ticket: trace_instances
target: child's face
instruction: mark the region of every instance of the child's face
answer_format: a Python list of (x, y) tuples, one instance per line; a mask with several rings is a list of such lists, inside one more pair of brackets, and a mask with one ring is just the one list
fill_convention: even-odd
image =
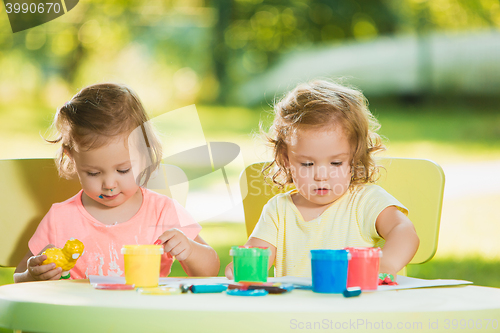
[(77, 173), (81, 183), (82, 188), (86, 195), (101, 205), (109, 207), (117, 207), (124, 203), (138, 192), (139, 188), (134, 178), (129, 153), (124, 140), (118, 139), (105, 146), (98, 148), (79, 152), (73, 151), (71, 155), (75, 163)]
[(336, 200), (346, 192), (349, 187), (351, 176), (351, 149), (347, 138), (340, 126), (333, 129), (305, 129), (299, 130), (295, 138), (288, 144), (287, 151), (288, 160), (287, 165), (290, 169), (294, 183), (301, 196), (314, 206), (321, 206), (329, 204)]

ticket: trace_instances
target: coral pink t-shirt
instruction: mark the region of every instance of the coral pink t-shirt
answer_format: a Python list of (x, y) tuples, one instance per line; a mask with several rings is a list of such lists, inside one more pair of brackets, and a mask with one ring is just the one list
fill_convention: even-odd
[[(114, 225), (106, 225), (98, 221), (87, 212), (82, 203), (81, 199), (82, 191), (64, 202), (54, 204), (42, 220), (28, 244), (32, 253), (36, 255), (48, 244), (53, 244), (61, 249), (69, 238), (75, 238), (81, 241), (85, 247), (84, 253), (78, 260), (75, 266), (70, 272), (72, 279), (86, 279), (90, 275), (113, 276), (124, 276), (124, 261), (121, 252), (122, 245), (153, 244), (164, 231), (174, 228), (181, 230), (188, 238), (194, 239), (202, 228), (178, 202), (168, 197), (141, 187), (143, 198), (143, 202), (138, 212), (128, 221)], [(162, 256), (160, 276), (167, 276), (170, 272), (174, 257), (167, 253)]]

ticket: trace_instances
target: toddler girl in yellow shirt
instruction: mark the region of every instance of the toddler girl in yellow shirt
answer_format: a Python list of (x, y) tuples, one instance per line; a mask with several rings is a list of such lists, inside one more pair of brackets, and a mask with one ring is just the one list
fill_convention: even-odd
[[(377, 170), (373, 156), (375, 152), (385, 149), (376, 131), (380, 126), (367, 107), (367, 100), (360, 91), (328, 81), (316, 80), (298, 86), (274, 106), (275, 117), (268, 138), (273, 149), (274, 159), (265, 169), (267, 175), (275, 183), (282, 187), (293, 183), (296, 189), (274, 196), (264, 207), (260, 218), (246, 245), (251, 246), (268, 247), (271, 251), (269, 266), (275, 263), (275, 276), (311, 276), (309, 253), (311, 249), (339, 249), (349, 246), (359, 246), (370, 247), (383, 245), (383, 256), (380, 261), (380, 272), (395, 275), (412, 259), (418, 248), (419, 242), (414, 226), (407, 217), (407, 208), (375, 183)], [(233, 262), (226, 267), (226, 277), (233, 279)]]

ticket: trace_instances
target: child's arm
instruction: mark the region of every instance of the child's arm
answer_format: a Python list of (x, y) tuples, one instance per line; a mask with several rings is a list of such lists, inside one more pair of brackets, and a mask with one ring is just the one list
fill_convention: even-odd
[[(269, 258), (268, 269), (272, 266), (275, 260), (276, 252), (276, 247), (265, 241), (258, 238), (252, 237), (251, 236), (247, 242), (246, 242), (245, 246), (259, 247), (263, 247), (271, 249), (271, 253)], [(233, 266), (233, 262), (231, 261), (232, 262), (228, 264), (225, 269), (225, 276), (229, 279), (234, 279)]]
[(382, 249), (383, 253), (380, 263), (379, 272), (384, 273), (389, 273), (396, 277), (397, 273), (408, 264), (415, 254), (419, 245), (419, 239), (412, 223), (405, 214), (400, 211), (394, 206), (389, 206), (380, 213), (376, 221), (376, 229), (380, 236), (385, 239), (385, 244)]
[(220, 268), (220, 261), (215, 250), (208, 245), (199, 235), (193, 240), (189, 239), (182, 231), (174, 228), (166, 231), (158, 238), (163, 244), (165, 252), (168, 252), (178, 260), (186, 273), (190, 276), (217, 276)]
[(62, 271), (61, 267), (56, 267), (55, 263), (51, 263), (46, 265), (41, 265), (43, 261), (47, 259), (47, 255), (39, 255), (47, 249), (53, 247), (53, 245), (49, 244), (36, 256), (34, 256), (30, 249), (25, 256), (21, 261), (17, 267), (14, 274), (14, 283), (23, 282), (35, 281), (52, 280), (57, 280), (61, 277)]

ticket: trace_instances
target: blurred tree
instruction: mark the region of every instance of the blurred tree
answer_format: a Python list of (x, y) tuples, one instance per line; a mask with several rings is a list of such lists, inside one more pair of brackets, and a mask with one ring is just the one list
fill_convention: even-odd
[(225, 88), (245, 81), (252, 75), (262, 72), (277, 61), (282, 54), (291, 50), (304, 49), (315, 44), (331, 44), (348, 38), (365, 39), (373, 38), (380, 34), (387, 34), (396, 31), (397, 13), (383, 0), (342, 0), (333, 2), (328, 0), (297, 0), (293, 1), (283, 0), (213, 0), (208, 3), (217, 9), (219, 16), (215, 29), (213, 51), (216, 64), (216, 75)]
[[(169, 98), (160, 99), (158, 103), (210, 101), (224, 102), (231, 88), (268, 69), (288, 52), (305, 50), (314, 45), (331, 45), (348, 40), (365, 40), (397, 32), (417, 34), (422, 37), (422, 68), (430, 68), (426, 63), (425, 37), (428, 31), (443, 30), (460, 30), (500, 26), (500, 0), (242, 0), (154, 0), (146, 2), (138, 0), (88, 0), (79, 3), (77, 8), (60, 18), (38, 27), (14, 34), (9, 29), (7, 16), (0, 5), (0, 64), (4, 70), (0, 71), (0, 97), (17, 98), (13, 91), (26, 92), (26, 82), (30, 81), (29, 91), (42, 91), (48, 80), (54, 77), (70, 86), (70, 91), (92, 81), (116, 77), (116, 73), (132, 84), (146, 82)], [(11, 72), (19, 73), (17, 78), (12, 78)], [(24, 73), (31, 73), (32, 77), (21, 77)], [(422, 80), (426, 80), (426, 73), (422, 70)]]
[(397, 13), (397, 31), (406, 32), (416, 32), (417, 30), (436, 31), (460, 31), (489, 28), (492, 27), (500, 27), (500, 0), (387, 0), (386, 3), (391, 8), (392, 12)]
[(391, 0), (387, 2), (393, 12), (397, 13), (396, 30), (403, 33), (413, 33), (417, 35), (418, 41), (418, 66), (419, 84), (420, 90), (417, 95), (431, 94), (434, 90), (434, 86), (432, 74), (431, 47), (430, 33), (442, 31), (468, 31), (496, 27), (500, 27), (500, 1), (496, 0)]

